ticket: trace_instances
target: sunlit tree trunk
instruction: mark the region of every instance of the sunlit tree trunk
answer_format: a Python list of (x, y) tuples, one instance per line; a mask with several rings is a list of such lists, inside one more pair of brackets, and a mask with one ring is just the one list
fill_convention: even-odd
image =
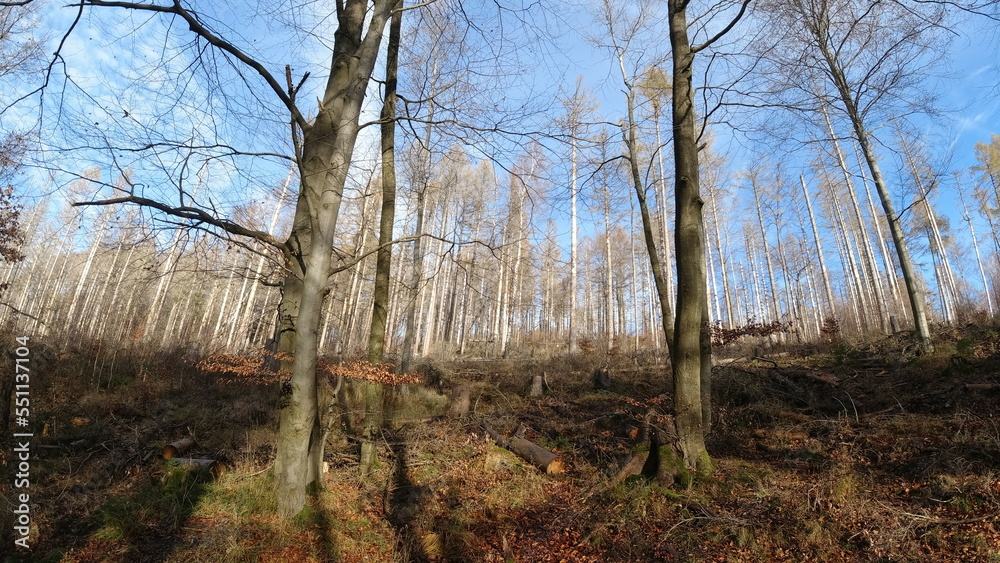
[(862, 154), (870, 172), (887, 219), (907, 292), (920, 346), (927, 353), (933, 352), (933, 345), (926, 316), (924, 299), (919, 286), (919, 281), (906, 244), (900, 218), (895, 211), (888, 188), (883, 176), (874, 151), (869, 133), (855, 99), (852, 86), (847, 80), (840, 62), (833, 49), (828, 42), (828, 21), (820, 19), (811, 22), (810, 31), (827, 66), (827, 71), (839, 94)]
[(766, 269), (768, 276), (771, 313), (770, 320), (777, 321), (782, 318), (781, 308), (779, 301), (779, 292), (775, 282), (774, 270), (772, 264), (764, 221), (762, 207), (760, 199), (758, 181), (758, 171), (750, 171), (748, 177), (752, 188), (758, 220), (759, 231), (761, 236), (762, 246), (762, 252), (765, 259)]
[(832, 288), (820, 237), (808, 189), (805, 182), (804, 177), (800, 174), (800, 182), (805, 200), (814, 242), (815, 249), (824, 286), (827, 309), (830, 318), (836, 319), (835, 301), (833, 295)]
[(990, 284), (986, 275), (982, 258), (979, 247), (979, 242), (975, 230), (971, 215), (965, 200), (965, 193), (956, 175), (957, 190), (962, 206), (963, 220), (967, 222), (969, 228), (972, 244), (974, 249), (979, 270), (983, 284), (983, 288), (987, 303), (987, 309), (990, 316), (994, 316), (995, 311)]

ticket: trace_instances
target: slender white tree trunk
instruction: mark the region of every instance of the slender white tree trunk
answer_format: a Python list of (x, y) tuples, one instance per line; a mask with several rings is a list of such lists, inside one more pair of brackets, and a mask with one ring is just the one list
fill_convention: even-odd
[(800, 175), (800, 182), (803, 192), (812, 231), (815, 249), (824, 286), (828, 314), (832, 319), (836, 317), (835, 305), (829, 273), (826, 264), (825, 256), (822, 249), (822, 245), (808, 189), (804, 180), (804, 176)]

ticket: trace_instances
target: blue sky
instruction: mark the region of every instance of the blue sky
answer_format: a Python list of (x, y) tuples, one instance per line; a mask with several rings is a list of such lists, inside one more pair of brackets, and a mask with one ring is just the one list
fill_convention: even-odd
[[(167, 67), (158, 68), (161, 52), (186, 46), (192, 37), (185, 27), (175, 24), (168, 29), (166, 18), (117, 10), (89, 10), (62, 52), (78, 89), (67, 100), (68, 115), (80, 122), (93, 118), (94, 128), (114, 137), (124, 133), (126, 125), (141, 124), (160, 133), (165, 127), (176, 139), (204, 127), (218, 127), (192, 107), (169, 107), (169, 95), (177, 91), (172, 79), (187, 69), (192, 59), (182, 51), (171, 57)], [(600, 118), (615, 122), (623, 116), (624, 98), (617, 69), (607, 50), (596, 47), (587, 38), (604, 36), (582, 3), (557, 5), (547, 21), (534, 21), (535, 32), (559, 30), (562, 34), (550, 43), (524, 41), (525, 51), (516, 53), (522, 75), (511, 80), (510, 99), (554, 96), (560, 87), (570, 91), (580, 74), (601, 104)], [(948, 68), (956, 77), (935, 82), (944, 109), (952, 111), (939, 120), (920, 122), (937, 157), (950, 152), (952, 170), (963, 170), (973, 163), (972, 145), (1000, 132), (1000, 93), (998, 87), (996, 27), (983, 32), (981, 22), (966, 22), (954, 39)], [(286, 63), (293, 64), (295, 77), (313, 72), (300, 98), (307, 109), (319, 88), (325, 83), (334, 20), (324, 13), (291, 12), (280, 6), (268, 8), (273, 12), (247, 17), (228, 4), (210, 4), (202, 8), (217, 28), (264, 62), (279, 79)], [(237, 95), (217, 96), (197, 81), (184, 84), (185, 93), (239, 114), (241, 110), (256, 127), (237, 122), (220, 125), (222, 132), (250, 145), (288, 153), (287, 130), (282, 126), (283, 112), (267, 91), (257, 100), (245, 93), (235, 75), (229, 72), (218, 85)], [(209, 174), (214, 187), (212, 204), (228, 205), (267, 197), (267, 190), (285, 177), (287, 166), (274, 160), (258, 159), (248, 168), (244, 161), (216, 161)], [(759, 157), (744, 147), (723, 125), (712, 130), (734, 169)], [(60, 4), (49, 3), (43, 13), (45, 27), (55, 37), (65, 30), (76, 12)], [(554, 193), (568, 184), (565, 147), (552, 146)], [(646, 61), (667, 54), (664, 29), (647, 31)], [(50, 126), (56, 122), (61, 82), (46, 94), (46, 118)], [(369, 128), (361, 138), (358, 162), (367, 162), (363, 155), (373, 155), (375, 128)], [(935, 200), (941, 211), (951, 217), (954, 228), (960, 225), (950, 197), (944, 193)], [(31, 121), (38, 111), (25, 104), (3, 118)], [(555, 213), (565, 237), (567, 204), (559, 201)], [(140, 34), (114, 37), (107, 32), (140, 28)], [(180, 162), (160, 162), (166, 169), (179, 170)], [(44, 178), (35, 177), (36, 188), (45, 185)], [(87, 153), (76, 154), (84, 167)], [(373, 95), (367, 107), (378, 105)], [(145, 179), (146, 184), (156, 187), (154, 179)]]

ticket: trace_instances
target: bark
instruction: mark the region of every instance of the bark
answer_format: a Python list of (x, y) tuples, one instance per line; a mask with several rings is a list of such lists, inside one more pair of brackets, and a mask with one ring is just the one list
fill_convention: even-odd
[(80, 298), (101, 241), (105, 229), (111, 217), (111, 211), (108, 210), (103, 213), (104, 217), (101, 225), (98, 230), (89, 252), (75, 290), (66, 319), (66, 326), (71, 330), (76, 327), (75, 311), (78, 306)]
[(225, 465), (217, 460), (202, 458), (185, 458), (176, 457), (171, 458), (171, 462), (180, 465), (187, 466), (209, 471), (212, 475), (216, 477), (225, 470)]
[(578, 218), (577, 209), (578, 201), (577, 156), (577, 146), (576, 131), (574, 127), (571, 131), (571, 174), (572, 178), (571, 185), (571, 255), (570, 259), (571, 265), (570, 290), (569, 333), (568, 351), (570, 355), (577, 352), (577, 312), (578, 264)]
[(544, 392), (543, 381), (543, 375), (534, 375), (531, 382), (528, 393), (528, 397), (539, 397), (543, 396)]
[[(259, 282), (252, 285), (248, 298), (244, 316), (241, 323), (240, 334), (240, 340), (241, 346), (248, 346), (252, 344), (248, 340), (253, 337), (247, 333), (250, 323), (253, 318), (254, 306), (256, 299), (256, 294), (260, 283)], [(273, 236), (281, 210), (284, 201), (294, 173), (294, 167), (289, 169), (289, 174), (282, 186), (282, 191), (275, 204), (275, 208), (270, 221), (267, 233)], [(256, 267), (252, 272), (254, 279), (258, 281), (263, 271), (265, 256), (259, 256)]]
[(700, 195), (699, 175), (698, 138), (695, 126), (692, 77), (695, 52), (688, 41), (687, 0), (668, 0), (669, 32), (673, 63), (672, 120), (674, 136), (675, 192), (676, 209), (674, 246), (677, 264), (677, 304), (671, 358), (674, 380), (674, 403), (677, 444), (685, 464), (704, 474), (712, 473), (712, 464), (705, 446), (704, 436), (710, 420), (709, 412), (705, 412), (709, 399), (702, 396), (710, 371), (702, 374), (704, 366), (711, 366), (711, 348), (705, 324), (707, 317), (707, 288), (702, 210), (704, 203)]
[(471, 402), (471, 386), (465, 383), (454, 386), (451, 391), (449, 406), (449, 418), (464, 418), (469, 415)]
[[(370, 364), (382, 363), (384, 354), (391, 267), (391, 248), (388, 244), (392, 239), (395, 216), (396, 179), (395, 166), (395, 117), (397, 73), (402, 14), (402, 0), (396, 0), (395, 9), (391, 17), (385, 73), (385, 96), (381, 114), (382, 202), (379, 229), (379, 249), (376, 256), (376, 271), (373, 295), (372, 319), (370, 324), (367, 356)], [(363, 475), (368, 474), (377, 462), (375, 446), (376, 433), (381, 425), (381, 415), (384, 390), (380, 384), (368, 383), (365, 390), (365, 418), (360, 471)]]
[(830, 137), (837, 161), (838, 166), (842, 172), (848, 195), (852, 205), (853, 214), (857, 225), (857, 241), (861, 262), (862, 275), (867, 279), (868, 289), (874, 293), (874, 305), (879, 314), (880, 324), (884, 332), (888, 327), (887, 323), (889, 314), (886, 307), (882, 285), (878, 273), (868, 231), (865, 225), (852, 180), (827, 108), (825, 104), (820, 107), (823, 116), (827, 132)]
[(413, 252), (410, 294), (407, 304), (405, 325), (406, 329), (403, 344), (402, 357), (400, 369), (404, 372), (409, 371), (417, 339), (419, 335), (419, 329), (417, 317), (417, 306), (421, 287), (423, 263), (423, 256), (422, 237), (425, 212), (426, 185), (418, 190), (416, 206), (416, 221), (415, 234), (418, 238), (414, 241)]
[(395, 215), (396, 177), (395, 168), (395, 116), (398, 50), (400, 40), (401, 14), (398, 10), (393, 14), (390, 26), (389, 45), (386, 66), (386, 87), (385, 98), (381, 116), (382, 188), (382, 202), (379, 232), (379, 248), (376, 258), (376, 271), (373, 298), (373, 311), (368, 346), (368, 362), (373, 363), (381, 363), (384, 353), (391, 266), (391, 248), (387, 245), (391, 241)]
[(605, 263), (604, 296), (605, 340), (606, 351), (610, 352), (614, 344), (614, 338), (615, 332), (613, 320), (612, 286), (613, 286), (612, 274), (611, 223), (611, 201), (610, 188), (605, 184), (603, 186), (604, 194), (604, 214), (605, 232), (604, 243)]
[(861, 174), (861, 181), (864, 188), (873, 229), (876, 235), (877, 246), (893, 298), (893, 306), (891, 310), (901, 311), (905, 314), (907, 309), (900, 294), (898, 278), (885, 238), (882, 224), (879, 220), (879, 215), (876, 211), (874, 200), (871, 195), (868, 180), (864, 172), (864, 165), (857, 147), (856, 143), (852, 143), (855, 155)]
[(549, 474), (559, 474), (565, 472), (565, 466), (560, 456), (525, 439), (518, 437), (512, 437), (509, 441), (509, 446), (510, 450), (536, 467)]
[(286, 244), (290, 254), (281, 307), (279, 350), (295, 360), (283, 361), (282, 368), (291, 371), (291, 378), (282, 384), (283, 406), (281, 412), (275, 469), (279, 512), (283, 517), (290, 517), (300, 512), (305, 505), (307, 489), (315, 485), (320, 477), (323, 446), (319, 422), (316, 369), (318, 341), (317, 335), (327, 281), (331, 273), (331, 251), (345, 184), (359, 129), (358, 121), (366, 89), (375, 66), (384, 27), (395, 2), (375, 0), (366, 29), (367, 1), (347, 0), (338, 9), (339, 26), (335, 34), (331, 72), (315, 121), (302, 131), (302, 153), (299, 163), (301, 179), (292, 232)]
[(631, 179), (639, 205), (643, 228), (643, 233), (661, 313), (661, 318), (669, 355), (673, 358), (674, 334), (674, 317), (670, 305), (670, 292), (664, 277), (664, 268), (661, 264), (655, 241), (656, 235), (646, 198), (646, 191), (639, 168), (637, 126), (635, 119), (635, 95), (625, 73), (623, 56), (619, 54), (619, 65), (623, 79), (629, 87), (626, 92), (628, 119), (624, 133), (629, 162)]
[(778, 300), (778, 296), (779, 292), (776, 286), (774, 272), (764, 223), (761, 203), (759, 194), (758, 179), (759, 171), (750, 171), (750, 180), (754, 197), (758, 220), (758, 225), (762, 242), (762, 253), (764, 254), (770, 290), (771, 300), (771, 319), (777, 321), (782, 318), (781, 309)]
[(984, 292), (986, 297), (988, 310), (990, 316), (994, 316), (994, 306), (989, 282), (985, 273), (985, 269), (979, 248), (978, 240), (975, 231), (971, 215), (965, 200), (964, 190), (958, 184), (957, 189), (962, 206), (963, 220), (967, 222), (969, 227), (972, 243), (975, 253), (980, 274), (983, 284)]
[(195, 443), (194, 439), (189, 436), (166, 445), (163, 449), (162, 457), (165, 459), (177, 458), (191, 448)]
[(828, 309), (828, 313), (831, 318), (836, 318), (833, 294), (831, 285), (820, 238), (808, 190), (803, 176), (800, 175), (800, 183), (802, 187), (813, 236), (814, 245), (818, 258), (821, 275), (823, 280), (826, 300)]
[(511, 451), (541, 470), (549, 474), (558, 474), (565, 472), (565, 465), (560, 456), (525, 439), (516, 436), (507, 440), (489, 425), (483, 425), (483, 428), (492, 439), (500, 446)]

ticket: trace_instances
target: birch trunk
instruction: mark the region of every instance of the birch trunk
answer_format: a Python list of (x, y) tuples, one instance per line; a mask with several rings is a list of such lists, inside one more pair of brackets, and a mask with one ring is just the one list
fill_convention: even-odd
[(965, 200), (965, 194), (960, 184), (958, 184), (957, 189), (961, 204), (962, 204), (963, 220), (967, 222), (969, 227), (972, 243), (975, 253), (978, 266), (982, 281), (987, 302), (987, 306), (990, 317), (993, 317), (995, 313), (994, 304), (990, 289), (990, 285), (986, 275), (982, 257), (979, 248), (979, 243), (975, 231), (971, 215)]
[(924, 352), (932, 353), (934, 349), (926, 316), (924, 299), (919, 288), (919, 282), (905, 240), (900, 218), (896, 213), (887, 185), (884, 179), (872, 146), (869, 132), (863, 121), (863, 117), (855, 102), (851, 86), (848, 82), (837, 58), (827, 41), (825, 30), (815, 27), (812, 31), (831, 77), (843, 103), (847, 115), (854, 130), (855, 136), (872, 177), (885, 214), (901, 268), (919, 343)]
[(803, 176), (800, 174), (800, 183), (802, 187), (813, 236), (814, 243), (824, 287), (827, 306), (830, 317), (836, 319), (835, 305), (829, 273), (826, 265), (825, 256), (822, 249), (822, 245), (808, 190)]

